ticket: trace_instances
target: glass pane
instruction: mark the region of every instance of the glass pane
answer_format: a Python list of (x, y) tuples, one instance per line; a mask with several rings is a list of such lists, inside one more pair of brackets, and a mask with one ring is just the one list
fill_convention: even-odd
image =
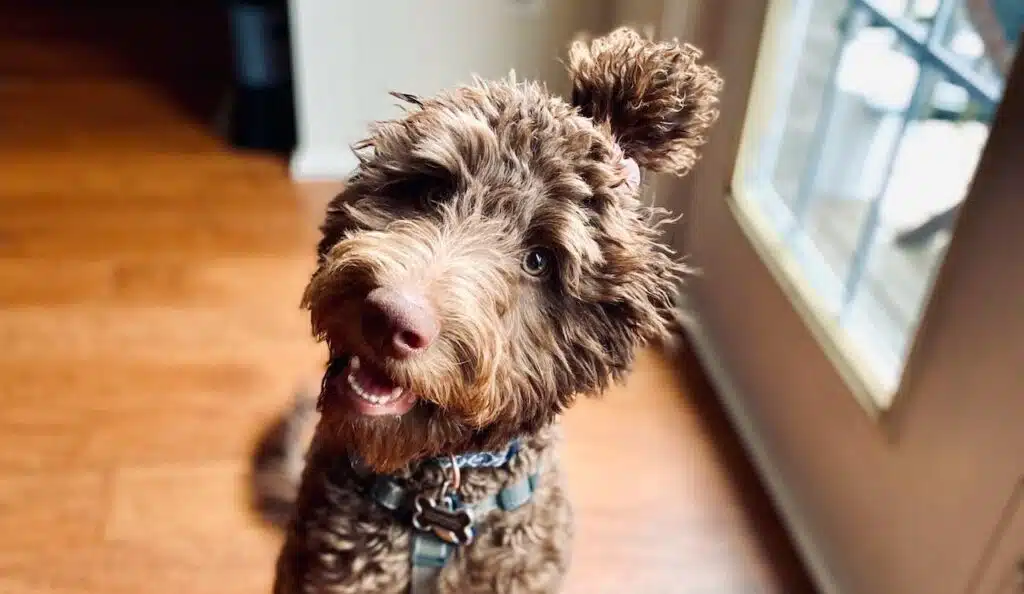
[[(817, 313), (844, 336), (840, 343), (857, 352), (846, 353), (870, 372), (869, 385), (882, 386), (874, 404), (886, 408), (896, 387), (935, 273), (941, 262), (959, 206), (967, 194), (1002, 91), (1004, 72), (979, 32), (977, 5), (983, 3), (1004, 20), (1006, 31), (1024, 27), (1024, 0), (799, 0), (787, 3), (782, 25), (768, 33), (778, 39), (770, 68), (771, 92), (757, 94), (769, 105), (751, 111), (768, 115), (755, 122), (748, 134), (737, 196), (758, 209), (774, 233), (773, 240), (804, 294), (813, 295)], [(1018, 40), (1005, 37), (1006, 47), (1014, 48)]]
[(1020, 0), (958, 0), (956, 14), (940, 37), (941, 46), (962, 66), (985, 77), (1005, 77), (1024, 26), (1024, 2)]

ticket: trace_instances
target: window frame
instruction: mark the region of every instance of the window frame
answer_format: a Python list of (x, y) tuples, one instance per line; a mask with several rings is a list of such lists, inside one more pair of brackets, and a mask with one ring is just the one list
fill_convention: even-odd
[[(801, 232), (796, 238), (778, 229), (800, 229), (801, 222), (762, 174), (776, 165), (763, 163), (762, 153), (768, 136), (779, 132), (770, 129), (789, 100), (788, 82), (779, 82), (778, 67), (781, 58), (790, 63), (803, 47), (802, 41), (788, 41), (795, 29), (803, 35), (815, 0), (769, 0), (760, 41), (746, 115), (726, 198), (732, 216), (803, 322), (861, 407), (873, 418), (884, 416), (904, 394), (907, 371), (917, 337), (926, 318), (931, 289), (946, 257), (942, 254), (929, 278), (918, 322), (911, 327), (905, 354), (898, 363), (898, 376), (894, 385), (885, 382), (873, 364), (863, 356), (863, 345), (852, 337), (828, 299), (848, 283), (850, 272), (843, 279), (834, 273)], [(907, 44), (921, 68), (919, 79), (935, 75), (965, 87), (971, 97), (993, 107), (997, 106), (1003, 89), (981, 80), (944, 47), (938, 34), (947, 27), (958, 0), (940, 0), (936, 20), (927, 31), (917, 31), (883, 12), (874, 0), (849, 0), (845, 18), (852, 21), (857, 10), (896, 32), (899, 39)], [(832, 89), (827, 88), (814, 134), (817, 140), (823, 140), (827, 134), (830, 105), (828, 95)], [(827, 85), (834, 88), (838, 56), (833, 59)], [(840, 28), (839, 48), (849, 41), (849, 25)], [(905, 120), (914, 118), (917, 105), (913, 105), (902, 115)], [(850, 265), (866, 269), (869, 255)], [(858, 234), (864, 234), (863, 226), (875, 224), (870, 219), (858, 225)], [(879, 208), (883, 200), (876, 200), (873, 209)], [(906, 137), (904, 128), (897, 143)], [(874, 231), (869, 231), (868, 242), (873, 239)]]

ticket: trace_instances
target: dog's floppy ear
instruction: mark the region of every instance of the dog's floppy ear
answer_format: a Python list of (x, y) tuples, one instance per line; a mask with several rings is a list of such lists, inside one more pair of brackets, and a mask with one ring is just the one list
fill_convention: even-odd
[(646, 170), (684, 175), (697, 160), (697, 149), (705, 142), (705, 133), (718, 117), (717, 103), (722, 81), (712, 68), (697, 63), (702, 53), (693, 46), (646, 40), (632, 29), (620, 28), (607, 35), (589, 41), (581, 39), (571, 44), (567, 64), (572, 83), (572, 102), (582, 114), (593, 119), (599, 125), (607, 125), (627, 158), (632, 159)]

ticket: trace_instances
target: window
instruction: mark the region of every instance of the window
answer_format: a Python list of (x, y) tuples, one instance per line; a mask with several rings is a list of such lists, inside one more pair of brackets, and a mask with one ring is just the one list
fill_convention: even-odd
[(733, 189), (734, 209), (757, 247), (855, 389), (874, 410), (885, 410), (892, 402), (933, 280), (949, 243), (959, 206), (966, 197), (998, 103), (1011, 56), (1024, 21), (1024, 2), (1013, 0), (777, 0), (769, 17)]

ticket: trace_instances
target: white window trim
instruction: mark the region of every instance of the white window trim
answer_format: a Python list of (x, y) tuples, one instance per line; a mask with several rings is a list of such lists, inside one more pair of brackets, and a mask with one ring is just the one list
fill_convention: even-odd
[(761, 202), (745, 180), (749, 172), (754, 170), (752, 159), (756, 154), (749, 148), (759, 145), (765, 129), (775, 112), (773, 97), (776, 86), (776, 64), (785, 44), (784, 35), (775, 34), (791, 22), (796, 2), (792, 0), (770, 0), (767, 17), (763, 29), (746, 118), (728, 195), (728, 204), (735, 219), (760, 258), (863, 409), (873, 418), (881, 418), (899, 396), (900, 388), (888, 389), (868, 362), (857, 354), (860, 348), (833, 318), (818, 292), (806, 281), (798, 263), (764, 215), (757, 206)]

